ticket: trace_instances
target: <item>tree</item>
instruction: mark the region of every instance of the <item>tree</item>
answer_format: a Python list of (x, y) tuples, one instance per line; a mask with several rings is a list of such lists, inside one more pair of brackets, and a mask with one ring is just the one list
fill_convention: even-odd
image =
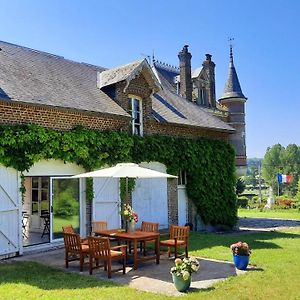
[(277, 144), (268, 148), (263, 161), (262, 170), (262, 176), (271, 187), (275, 190), (277, 189), (277, 173), (292, 175), (293, 179), (292, 183), (288, 184), (281, 184), (281, 191), (290, 195), (294, 196), (297, 191), (297, 184), (299, 179), (300, 167), (300, 150), (298, 146), (294, 144), (290, 144), (285, 148), (279, 144)]
[(298, 188), (297, 193), (295, 198), (296, 200), (296, 206), (300, 212), (300, 179), (298, 182)]
[(295, 195), (297, 191), (297, 184), (299, 179), (300, 167), (300, 150), (298, 146), (294, 144), (289, 144), (283, 153), (282, 158), (282, 165), (284, 166), (283, 170), (284, 169), (283, 173), (285, 174), (289, 174), (293, 176), (293, 179), (291, 183), (285, 186), (284, 190), (288, 193), (292, 195)]
[(274, 191), (277, 189), (277, 174), (283, 172), (282, 160), (284, 149), (285, 151), (284, 147), (279, 144), (275, 144), (277, 145), (270, 147), (269, 146), (264, 157), (262, 167), (262, 175), (265, 181), (272, 187)]
[(245, 183), (243, 179), (242, 178), (238, 178), (236, 184), (236, 194), (238, 195), (242, 194), (245, 189)]

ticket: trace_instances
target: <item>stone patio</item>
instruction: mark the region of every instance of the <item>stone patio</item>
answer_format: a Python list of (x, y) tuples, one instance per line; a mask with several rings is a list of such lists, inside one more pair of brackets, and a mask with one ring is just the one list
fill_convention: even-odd
[[(93, 277), (101, 279), (110, 280), (119, 284), (123, 284), (139, 290), (157, 293), (162, 293), (167, 295), (178, 296), (183, 295), (183, 293), (178, 292), (173, 285), (171, 274), (169, 273), (170, 269), (174, 264), (174, 259), (170, 259), (165, 255), (161, 255), (160, 265), (156, 265), (154, 261), (149, 261), (139, 265), (138, 270), (134, 270), (130, 267), (126, 267), (126, 273), (124, 276), (121, 272), (113, 273), (112, 279), (107, 279), (107, 273), (102, 269), (104, 268), (94, 270)], [(245, 271), (236, 270), (233, 264), (228, 262), (199, 258), (200, 262), (200, 269), (197, 273), (193, 273), (191, 288), (189, 293), (212, 287), (213, 284), (230, 276), (234, 276), (244, 274)], [(70, 263), (69, 269), (65, 269), (64, 264), (64, 249), (56, 249), (45, 253), (27, 254), (23, 256), (12, 259), (18, 261), (32, 261), (37, 262), (70, 272), (74, 272), (79, 273), (79, 262), (77, 261)], [(85, 264), (83, 275), (90, 276), (88, 273), (88, 266)]]

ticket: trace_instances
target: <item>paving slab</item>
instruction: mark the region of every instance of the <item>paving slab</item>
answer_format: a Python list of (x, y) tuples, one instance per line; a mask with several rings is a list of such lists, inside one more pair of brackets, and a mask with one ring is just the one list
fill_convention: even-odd
[[(170, 269), (174, 264), (174, 259), (169, 259), (167, 255), (161, 255), (160, 264), (156, 265), (154, 261), (148, 261), (139, 265), (138, 269), (134, 270), (130, 267), (126, 267), (126, 274), (124, 275), (120, 272), (113, 273), (112, 279), (107, 279), (107, 273), (102, 269), (104, 268), (94, 270), (94, 274), (92, 276), (99, 279), (110, 280), (116, 283), (127, 285), (138, 290), (145, 291), (173, 296), (180, 296), (184, 294), (179, 292), (175, 288), (172, 282), (172, 277), (170, 273)], [(191, 288), (189, 293), (212, 287), (215, 283), (221, 280), (224, 280), (229, 277), (244, 274), (246, 271), (240, 271), (235, 268), (233, 263), (222, 261), (200, 258), (198, 258), (200, 262), (200, 268), (198, 272), (193, 274)], [(84, 272), (79, 273), (79, 262), (77, 261), (71, 262), (69, 268), (65, 270), (64, 263), (64, 249), (58, 249), (41, 253), (29, 254), (19, 257), (10, 259), (16, 261), (33, 261), (70, 272), (74, 272), (89, 276), (88, 271), (88, 265), (84, 266)]]

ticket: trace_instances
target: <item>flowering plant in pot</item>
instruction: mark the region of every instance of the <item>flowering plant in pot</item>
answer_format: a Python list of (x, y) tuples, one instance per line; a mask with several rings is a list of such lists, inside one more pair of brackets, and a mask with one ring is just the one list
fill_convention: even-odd
[(175, 266), (171, 268), (170, 272), (172, 275), (173, 281), (177, 290), (181, 292), (188, 290), (190, 286), (191, 282), (191, 276), (193, 272), (197, 272), (200, 266), (199, 261), (195, 258), (189, 257), (191, 258), (187, 258), (181, 259), (179, 258), (175, 259)]
[(239, 242), (232, 244), (230, 247), (233, 254), (233, 260), (237, 269), (244, 270), (246, 270), (247, 267), (249, 262), (249, 258), (251, 253), (251, 250), (249, 246), (246, 242), (239, 241)]
[(123, 217), (125, 222), (126, 230), (127, 232), (129, 226), (129, 231), (134, 231), (135, 225), (138, 221), (138, 215), (132, 208), (129, 204), (124, 204), (123, 209), (121, 212), (121, 214)]

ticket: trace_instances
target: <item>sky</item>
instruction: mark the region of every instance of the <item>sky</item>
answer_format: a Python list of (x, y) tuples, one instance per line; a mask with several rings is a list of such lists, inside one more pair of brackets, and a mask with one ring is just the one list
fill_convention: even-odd
[(300, 68), (300, 0), (247, 0), (243, 1), (215, 0), (143, 0), (88, 0), (84, 1), (56, 0), (49, 1), (18, 0), (0, 1), (1, 20), (0, 33), (0, 40), (63, 56), (70, 59), (106, 67), (114, 67), (154, 54), (156, 59), (178, 66), (178, 53), (187, 43), (192, 54), (192, 69), (201, 66), (206, 53), (210, 53), (216, 65), (216, 96), (221, 97), (227, 77), (229, 60), (229, 37), (233, 37), (234, 61), (244, 95), (248, 98), (246, 105), (246, 141), (248, 158), (263, 157), (268, 147), (278, 143), (284, 146), (294, 143), (300, 146), (300, 105), (299, 96), (300, 78), (299, 74)]

